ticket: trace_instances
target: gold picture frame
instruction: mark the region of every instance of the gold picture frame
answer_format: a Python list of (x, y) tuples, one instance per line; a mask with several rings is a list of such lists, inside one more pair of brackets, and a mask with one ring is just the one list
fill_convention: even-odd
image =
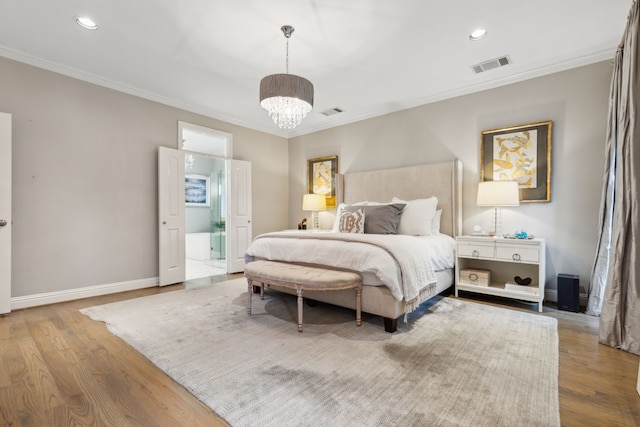
[(497, 129), (489, 130), (481, 132), (480, 160), (480, 181), (505, 180), (514, 180), (519, 182), (520, 203), (535, 202), (551, 202), (551, 157), (552, 135), (552, 121), (540, 122)]
[(338, 155), (311, 159), (307, 160), (307, 193), (312, 194), (324, 194), (326, 197), (326, 207), (336, 207), (336, 187), (335, 176), (338, 171)]

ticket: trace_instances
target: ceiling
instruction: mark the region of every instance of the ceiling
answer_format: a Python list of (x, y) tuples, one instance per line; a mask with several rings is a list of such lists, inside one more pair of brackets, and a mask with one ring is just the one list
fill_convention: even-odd
[[(97, 84), (257, 130), (286, 137), (297, 136), (375, 116), (613, 58), (623, 32), (632, 0), (549, 0), (525, 1), (503, 0), (268, 0), (1, 0), (0, 5), (0, 55)], [(315, 87), (315, 108), (295, 130), (279, 130), (258, 103), (259, 80), (266, 75), (285, 72), (285, 39), (279, 27), (286, 24), (296, 27), (290, 41), (289, 72), (311, 79)], [(512, 64), (478, 74), (471, 69), (472, 65), (507, 55)], [(88, 15), (100, 26), (97, 31), (88, 31), (75, 24), (75, 16)], [(467, 36), (479, 26), (488, 30), (486, 38), (472, 43)], [(345, 112), (327, 117), (321, 112), (336, 107)]]

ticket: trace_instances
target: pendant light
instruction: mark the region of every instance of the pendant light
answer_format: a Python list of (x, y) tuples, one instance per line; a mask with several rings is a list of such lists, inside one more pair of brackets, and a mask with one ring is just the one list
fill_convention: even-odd
[(313, 84), (308, 80), (297, 75), (289, 74), (289, 39), (294, 30), (292, 26), (284, 25), (281, 29), (286, 39), (286, 74), (277, 74), (269, 75), (263, 78), (260, 83), (260, 103), (261, 107), (268, 111), (269, 115), (278, 126), (283, 129), (292, 129), (299, 125), (302, 120), (311, 110), (313, 106), (314, 91)]

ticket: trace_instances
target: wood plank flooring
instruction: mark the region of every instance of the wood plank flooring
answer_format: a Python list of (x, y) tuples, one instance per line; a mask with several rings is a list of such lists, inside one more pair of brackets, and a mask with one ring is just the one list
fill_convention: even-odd
[[(0, 317), (0, 427), (35, 426), (227, 426), (224, 421), (141, 355), (118, 338), (110, 334), (103, 323), (93, 321), (77, 311), (82, 308), (159, 293), (183, 289), (183, 284), (162, 288), (152, 288), (21, 310)], [(558, 321), (560, 345), (559, 391), (562, 426), (640, 426), (640, 398), (636, 391), (639, 357), (597, 343), (598, 319), (582, 314), (557, 311), (549, 304), (542, 315), (556, 317)], [(497, 298), (462, 295), (463, 299), (536, 313), (530, 306)], [(222, 276), (209, 280), (213, 282), (227, 279)], [(243, 275), (231, 275), (227, 278), (237, 278)]]

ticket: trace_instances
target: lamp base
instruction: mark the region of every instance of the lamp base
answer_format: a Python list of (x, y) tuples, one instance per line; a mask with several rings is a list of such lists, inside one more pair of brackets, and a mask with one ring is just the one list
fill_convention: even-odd
[(499, 237), (501, 232), (501, 208), (499, 207), (494, 207), (494, 223), (493, 234), (490, 232), (489, 234), (495, 237)]
[(319, 216), (318, 211), (312, 211), (311, 222), (311, 231), (319, 231)]

